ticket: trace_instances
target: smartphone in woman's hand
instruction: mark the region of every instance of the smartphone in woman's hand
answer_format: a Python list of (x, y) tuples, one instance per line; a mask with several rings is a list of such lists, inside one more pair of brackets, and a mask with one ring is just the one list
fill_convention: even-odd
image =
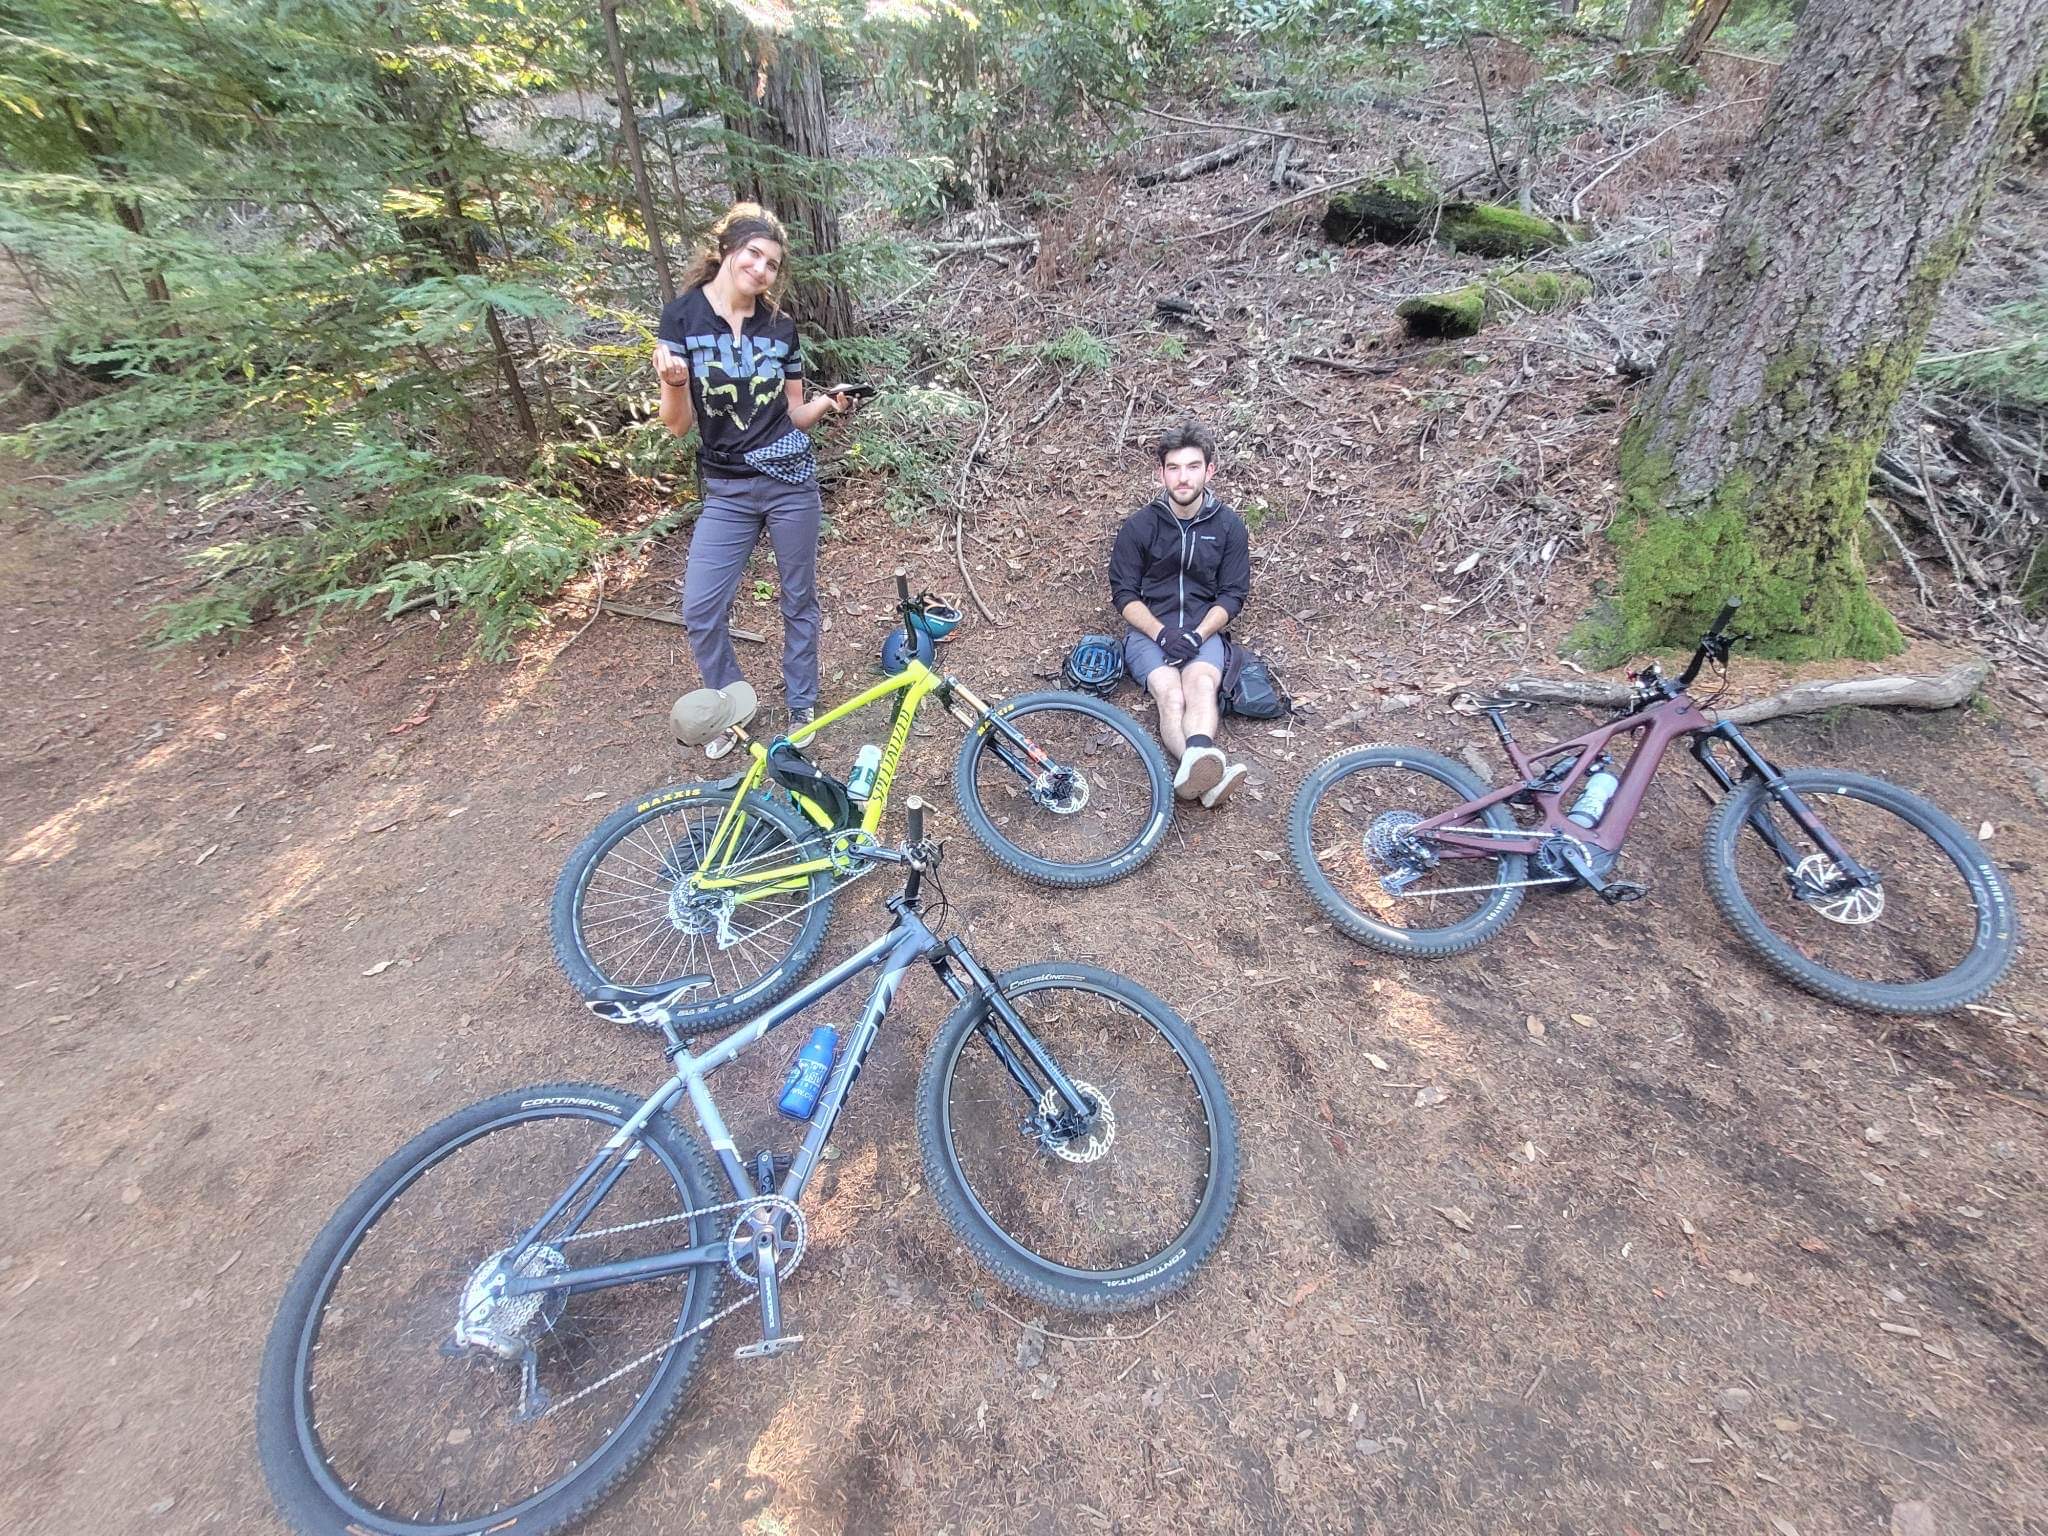
[(863, 400), (873, 397), (877, 391), (876, 386), (870, 383), (838, 383), (825, 388), (820, 392), (826, 395), (835, 396), (843, 394), (855, 400)]

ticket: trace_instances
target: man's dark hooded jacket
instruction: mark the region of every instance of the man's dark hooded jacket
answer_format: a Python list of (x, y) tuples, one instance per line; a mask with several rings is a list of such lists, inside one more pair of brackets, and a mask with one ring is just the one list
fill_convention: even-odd
[(1160, 622), (1194, 629), (1213, 605), (1221, 605), (1233, 621), (1249, 594), (1251, 573), (1247, 528), (1234, 510), (1208, 495), (1198, 515), (1185, 521), (1174, 516), (1168, 496), (1162, 494), (1127, 518), (1118, 531), (1108, 568), (1112, 598), (1119, 612), (1132, 600), (1140, 601)]

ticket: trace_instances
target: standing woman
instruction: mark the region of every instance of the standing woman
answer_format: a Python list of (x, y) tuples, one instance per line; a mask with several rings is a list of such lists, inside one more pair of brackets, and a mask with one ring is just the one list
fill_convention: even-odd
[[(788, 241), (781, 223), (758, 204), (738, 203), (716, 223), (683, 292), (661, 311), (655, 355), (663, 424), (678, 437), (697, 425), (703, 502), (691, 539), (684, 578), (682, 616), (696, 664), (706, 687), (723, 688), (742, 679), (729, 628), (729, 610), (749, 558), (765, 529), (776, 557), (784, 632), (783, 679), (791, 727), (812, 720), (817, 698), (820, 615), (816, 576), (822, 505), (808, 430), (827, 414), (843, 414), (852, 407), (847, 394), (804, 399), (803, 369), (796, 327), (777, 302)], [(729, 731), (705, 746), (707, 757), (723, 757), (737, 741)]]

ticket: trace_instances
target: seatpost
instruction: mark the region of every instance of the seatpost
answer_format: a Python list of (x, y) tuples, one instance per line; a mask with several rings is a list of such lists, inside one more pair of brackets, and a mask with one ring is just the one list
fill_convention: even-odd
[(906, 803), (907, 827), (907, 839), (911, 863), (903, 894), (905, 905), (914, 906), (919, 899), (922, 876), (922, 871), (915, 861), (917, 846), (923, 841), (925, 804), (920, 797), (913, 796)]

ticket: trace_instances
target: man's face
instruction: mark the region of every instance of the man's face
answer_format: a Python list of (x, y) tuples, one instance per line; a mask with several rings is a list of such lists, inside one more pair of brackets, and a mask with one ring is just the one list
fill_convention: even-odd
[(1185, 509), (1199, 505), (1214, 470), (1200, 448), (1190, 447), (1172, 450), (1160, 465), (1160, 481), (1177, 508)]

